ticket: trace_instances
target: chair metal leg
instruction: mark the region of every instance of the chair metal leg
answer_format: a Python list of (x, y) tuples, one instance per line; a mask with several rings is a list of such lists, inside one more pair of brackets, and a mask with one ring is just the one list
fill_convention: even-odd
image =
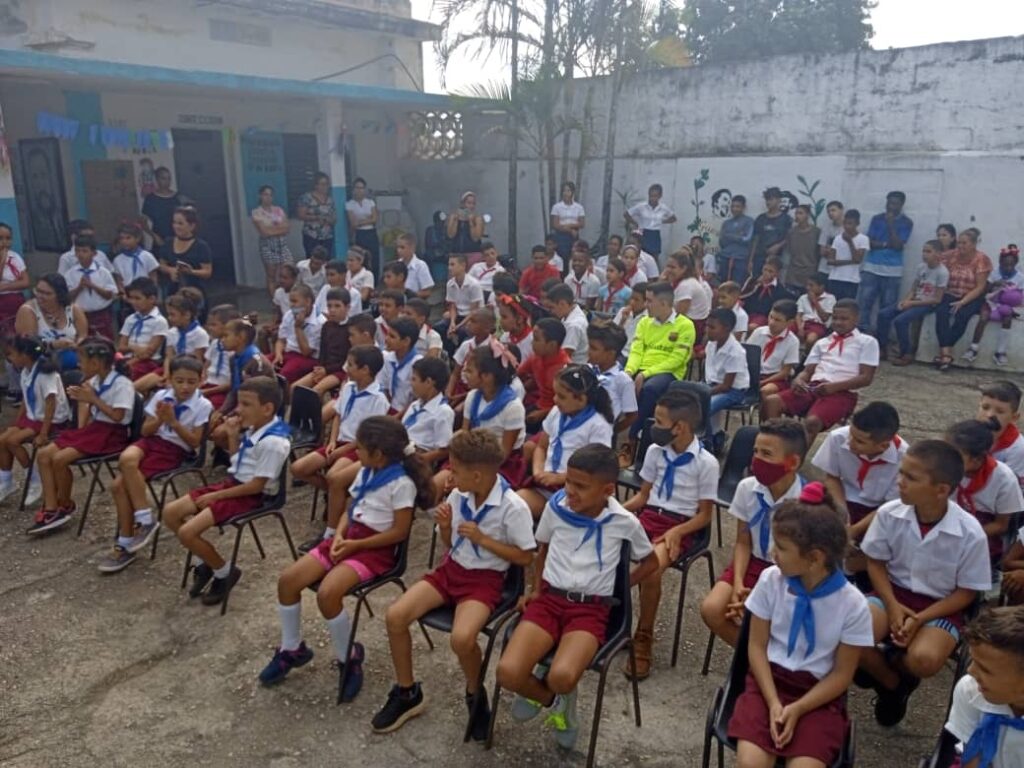
[(266, 555), (260, 539), (256, 530), (254, 526), (254, 521), (250, 521), (248, 524), (248, 528), (249, 528), (251, 532), (260, 555), (261, 559), (266, 559)]
[(709, 630), (709, 637), (701, 673), (702, 676), (707, 676), (712, 655), (714, 642), (715, 638), (715, 634)]
[(675, 624), (675, 629), (673, 647), (671, 659), (671, 668), (676, 666), (681, 635), (682, 620), (683, 616), (688, 576), (688, 572), (692, 563), (696, 558), (689, 559), (683, 568), (680, 572), (681, 576), (677, 609)]
[[(639, 691), (639, 681), (636, 675), (631, 676), (635, 719), (636, 727), (638, 728), (642, 727)], [(631, 638), (628, 643), (628, 648), (631, 667), (635, 670), (635, 647)]]
[(722, 510), (721, 506), (716, 504), (715, 509), (716, 520), (717, 544), (718, 548), (721, 548), (723, 543), (722, 530)]
[(86, 520), (97, 483), (102, 487), (99, 475), (101, 470), (101, 466), (95, 465), (91, 467), (93, 474), (86, 500), (80, 518), (76, 536), (80, 537), (83, 531)]
[(428, 569), (433, 569), (437, 543), (437, 527), (436, 526), (431, 526), (432, 532), (428, 563)]
[(501, 696), (501, 687), (496, 677), (494, 691), (491, 704), (491, 718), (489, 724), (487, 737), (484, 744), (485, 750), (490, 750), (493, 745), (494, 733), (498, 712)]
[(33, 446), (29, 457), (29, 461), (18, 507), (18, 511), (25, 511), (25, 504), (29, 488), (29, 480), (35, 467), (36, 459), (37, 447)]
[(188, 576), (191, 566), (192, 559), (192, 555), (191, 551), (186, 550), (187, 552), (182, 580), (179, 588), (184, 589), (187, 584), (187, 580)]
[(714, 566), (712, 553), (708, 550), (706, 551), (708, 568), (709, 580), (709, 587), (713, 588), (715, 583)]
[(724, 768), (724, 746), (720, 741), (717, 746), (718, 764), (718, 768)]
[[(235, 540), (229, 565), (232, 572), (236, 566), (238, 553), (242, 536), (244, 531), (244, 527), (237, 527)], [(221, 605), (220, 615), (224, 616), (227, 609), (228, 600), (230, 596), (230, 590), (225, 595)], [(253, 528), (253, 534), (255, 537), (255, 531)]]
[(279, 520), (293, 559), (294, 560), (298, 560), (298, 555), (293, 542), (290, 532), (283, 514), (279, 511), (273, 515)]

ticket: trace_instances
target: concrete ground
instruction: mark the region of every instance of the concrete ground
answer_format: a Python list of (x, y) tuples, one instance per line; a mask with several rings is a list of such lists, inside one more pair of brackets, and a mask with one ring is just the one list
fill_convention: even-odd
[[(268, 557), (261, 562), (250, 538), (244, 540), (239, 563), (245, 574), (233, 594), (226, 617), (189, 599), (178, 587), (184, 555), (174, 539), (164, 535), (156, 560), (141, 559), (120, 575), (102, 576), (95, 567), (109, 543), (115, 520), (108, 494), (100, 494), (80, 540), (71, 529), (37, 541), (23, 535), (31, 515), (15, 511), (13, 499), (0, 508), (0, 617), (0, 764), (14, 768), (180, 765), (293, 767), (356, 763), (368, 766), (437, 765), (485, 767), (504, 765), (583, 764), (584, 752), (559, 753), (540, 722), (519, 725), (509, 720), (506, 697), (492, 752), (461, 741), (464, 713), (459, 668), (442, 635), (434, 634), (437, 649), (429, 653), (421, 636), (414, 635), (415, 662), (429, 700), (428, 712), (390, 736), (374, 736), (368, 723), (385, 698), (393, 679), (381, 615), (395, 592), (385, 590), (371, 601), (376, 617), (361, 624), (359, 638), (367, 648), (364, 691), (353, 704), (336, 707), (329, 639), (311, 594), (304, 598), (304, 632), (317, 657), (275, 690), (262, 690), (255, 678), (279, 641), (274, 580), (289, 556), (274, 521), (259, 526)], [(691, 576), (679, 665), (668, 667), (678, 578), (669, 576), (659, 621), (655, 672), (640, 686), (644, 727), (635, 729), (630, 714), (629, 686), (617, 670), (610, 675), (597, 755), (601, 765), (699, 766), (706, 710), (731, 656), (719, 642), (708, 678), (698, 674), (707, 634), (695, 609), (707, 588), (700, 570)], [(973, 415), (978, 385), (995, 377), (960, 371), (942, 374), (921, 366), (896, 370), (885, 364), (869, 396), (897, 404), (904, 423), (903, 435), (910, 441), (937, 434), (947, 423)], [(858, 767), (873, 768), (912, 766), (929, 750), (941, 725), (952, 678), (949, 669), (918, 689), (904, 724), (886, 732), (872, 721), (869, 695), (855, 689), (850, 703), (858, 725)], [(290, 498), (288, 520), (297, 541), (308, 533), (309, 489), (299, 489)], [(414, 527), (409, 581), (426, 569), (429, 529), (422, 521)], [(581, 687), (581, 749), (585, 751), (597, 677), (587, 673)], [(714, 553), (718, 571), (729, 555), (729, 541)], [(7, 406), (2, 421), (14, 418)]]

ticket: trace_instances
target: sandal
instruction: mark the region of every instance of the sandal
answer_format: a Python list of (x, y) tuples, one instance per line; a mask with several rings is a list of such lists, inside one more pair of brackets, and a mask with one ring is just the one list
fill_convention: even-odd
[(939, 361), (938, 369), (941, 371), (948, 371), (952, 365), (954, 361), (953, 357), (949, 355), (940, 356)]

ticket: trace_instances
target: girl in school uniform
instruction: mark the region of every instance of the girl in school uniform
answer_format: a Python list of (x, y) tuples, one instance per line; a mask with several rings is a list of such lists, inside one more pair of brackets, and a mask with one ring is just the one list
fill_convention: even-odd
[(396, 548), (410, 536), (414, 507), (426, 508), (434, 503), (434, 491), (429, 471), (409, 440), (407, 430), (394, 418), (373, 415), (359, 424), (356, 439), (358, 457), (362, 468), (352, 486), (347, 516), (343, 517), (337, 532), (283, 571), (278, 581), (278, 612), (282, 627), (281, 644), (259, 678), (261, 683), (268, 686), (281, 682), (292, 668), (305, 665), (314, 655), (301, 639), (301, 598), (304, 590), (318, 582), (317, 601), (321, 613), (327, 621), (339, 673), (338, 702), (351, 702), (361, 689), (365, 652), (361, 643), (353, 643), (349, 653), (351, 624), (342, 599), (354, 587), (391, 569), (395, 565)]
[[(56, 362), (46, 351), (42, 341), (37, 337), (18, 336), (12, 341), (8, 354), (11, 364), (20, 371), (22, 401), (16, 421), (0, 434), (0, 501), (17, 491), (11, 475), (15, 458), (22, 467), (29, 467), (29, 456), (23, 444), (32, 440), (37, 447), (47, 446), (52, 436), (70, 422), (70, 410)], [(41, 486), (37, 469), (33, 467), (32, 473), (27, 480), (30, 486), (25, 505), (36, 503), (41, 495)]]
[(614, 258), (608, 260), (606, 270), (606, 278), (607, 282), (600, 287), (597, 308), (599, 312), (614, 316), (624, 307), (628, 304), (632, 291), (625, 278), (626, 272), (626, 267), (622, 259)]
[(798, 501), (787, 501), (776, 511), (772, 524), (776, 564), (763, 571), (745, 603), (750, 613), (749, 666), (745, 689), (738, 699), (728, 727), (728, 736), (737, 740), (737, 764), (745, 766), (772, 766), (782, 757), (787, 765), (831, 765), (842, 749), (847, 728), (845, 696), (856, 670), (861, 648), (875, 646), (867, 599), (845, 577), (840, 566), (848, 543), (845, 523), (820, 483), (810, 483), (802, 490)]
[(135, 387), (141, 393), (145, 394), (158, 387), (167, 385), (170, 375), (170, 364), (175, 356), (189, 355), (203, 362), (210, 343), (209, 336), (197, 318), (197, 304), (181, 293), (170, 296), (164, 303), (169, 327), (165, 332), (164, 359), (162, 370), (143, 376), (136, 380)]
[(120, 452), (127, 446), (135, 399), (135, 390), (130, 379), (115, 367), (115, 349), (113, 343), (103, 337), (90, 337), (79, 347), (79, 357), (83, 374), (89, 378), (84, 384), (67, 388), (67, 395), (79, 404), (79, 427), (61, 432), (54, 440), (38, 451), (37, 460), (43, 491), (43, 506), (37, 513), (29, 534), (35, 535), (59, 528), (67, 524), (75, 510), (72, 494), (73, 478), (70, 465), (79, 458)]
[(521, 362), (525, 362), (533, 356), (533, 334), (532, 313), (521, 297), (516, 294), (502, 294), (498, 300), (501, 333), (500, 340), (506, 347), (516, 346), (519, 350)]
[(279, 327), (273, 362), (281, 375), (291, 384), (312, 372), (319, 362), (320, 340), (324, 321), (324, 317), (314, 311), (314, 299), (311, 289), (302, 283), (293, 287), (290, 294), (291, 308), (284, 316)]
[(147, 278), (156, 282), (159, 264), (153, 253), (144, 249), (141, 245), (143, 234), (141, 228), (133, 222), (124, 222), (117, 229), (119, 252), (113, 259), (113, 275), (120, 294), (125, 295), (129, 285), (139, 278)]
[(11, 249), (13, 238), (13, 228), (9, 225), (0, 221), (0, 335), (7, 337), (13, 335), (16, 315), (20, 306), (25, 303), (23, 291), (30, 287), (30, 278), (24, 261), (21, 255)]
[(203, 394), (216, 410), (222, 407), (231, 389), (232, 379), (232, 367), (231, 363), (234, 353), (224, 345), (227, 331), (227, 324), (234, 320), (240, 319), (240, 313), (234, 305), (224, 304), (211, 308), (208, 317), (208, 334), (211, 340), (206, 352), (203, 374), (204, 382), (201, 389)]
[(345, 276), (345, 287), (359, 292), (363, 306), (369, 306), (370, 297), (375, 287), (375, 279), (373, 273), (364, 266), (367, 259), (367, 252), (357, 245), (349, 249), (347, 256), (347, 266), (348, 270)]
[(613, 425), (615, 420), (609, 394), (591, 368), (579, 365), (569, 365), (556, 375), (554, 382), (554, 406), (545, 418), (537, 442), (524, 446), (524, 459), (532, 471), (531, 486), (522, 488), (519, 493), (529, 505), (535, 518), (539, 518), (547, 501), (555, 491), (564, 486), (566, 469), (569, 458), (577, 448), (593, 443), (611, 446), (613, 439)]

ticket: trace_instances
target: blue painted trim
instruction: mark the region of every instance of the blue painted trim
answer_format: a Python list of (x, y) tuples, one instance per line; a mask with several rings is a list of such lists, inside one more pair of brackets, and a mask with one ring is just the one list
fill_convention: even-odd
[(347, 188), (343, 186), (342, 187), (334, 186), (332, 189), (332, 196), (337, 212), (337, 219), (335, 227), (335, 257), (344, 258), (347, 253), (349, 245), (347, 226), (347, 216), (345, 210), (345, 204), (348, 199)]
[[(78, 205), (78, 218), (89, 219), (89, 214), (85, 192), (82, 160), (106, 160), (106, 149), (100, 144), (93, 145), (90, 141), (88, 130), (80, 130), (77, 136), (71, 144), (72, 167), (75, 183), (75, 192)], [(78, 121), (83, 125), (104, 125), (100, 94), (93, 92), (66, 91), (64, 95), (67, 117)]]
[[(451, 107), (451, 99), (446, 95), (346, 83), (313, 82), (199, 70), (187, 70), (93, 59), (76, 58), (32, 51), (0, 49), (0, 69), (6, 70), (19, 69), (87, 77), (96, 77), (176, 85), (192, 85), (200, 87), (345, 99), (349, 100), (426, 107)], [(7, 70), (6, 75), (16, 74)]]
[(13, 198), (0, 198), (0, 221), (10, 226), (13, 230), (12, 249), (20, 254), (24, 253), (20, 230), (20, 226), (16, 200)]

